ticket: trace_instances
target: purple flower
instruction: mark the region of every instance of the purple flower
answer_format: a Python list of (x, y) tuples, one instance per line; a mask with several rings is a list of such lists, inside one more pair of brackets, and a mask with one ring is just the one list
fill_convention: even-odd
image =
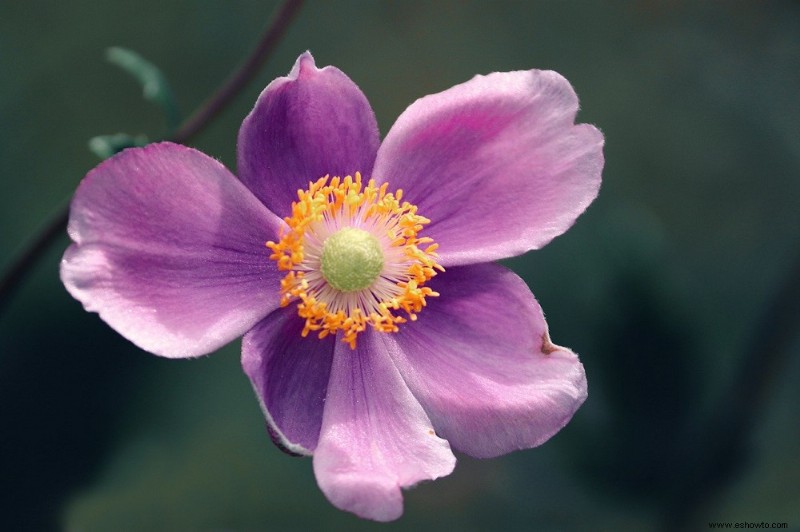
[(569, 83), (556, 72), (537, 70), (489, 74), (416, 101), (400, 116), (381, 144), (374, 114), (361, 90), (336, 67), (317, 69), (309, 52), (301, 56), (288, 76), (276, 79), (265, 89), (241, 127), (238, 140), (238, 179), (217, 161), (193, 149), (168, 143), (127, 150), (98, 165), (81, 183), (71, 205), (69, 233), (74, 242), (64, 254), (60, 276), (71, 294), (132, 342), (157, 355), (176, 358), (204, 355), (243, 335), (242, 364), (262, 405), (274, 443), (293, 454), (310, 455), (320, 488), (335, 506), (368, 518), (387, 522), (402, 515), (401, 488), (449, 474), (456, 463), (451, 448), (476, 457), (492, 457), (541, 444), (564, 426), (587, 396), (585, 373), (575, 353), (551, 343), (540, 306), (519, 276), (492, 262), (541, 247), (570, 227), (597, 194), (603, 163), (603, 136), (594, 126), (573, 124), (579, 103)]

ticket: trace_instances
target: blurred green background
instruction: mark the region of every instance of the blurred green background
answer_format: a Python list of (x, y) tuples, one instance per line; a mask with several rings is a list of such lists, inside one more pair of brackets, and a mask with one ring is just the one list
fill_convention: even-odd
[[(545, 309), (554, 340), (579, 352), (588, 372), (590, 396), (571, 424), (543, 447), (484, 462), (461, 456), (453, 475), (406, 492), (405, 516), (384, 529), (533, 530), (706, 529), (708, 521), (783, 521), (800, 530), (800, 371), (797, 305), (775, 303), (798, 276), (800, 229), (800, 4), (787, 1), (366, 1), (309, 1), (259, 78), (192, 144), (234, 169), (236, 131), (261, 90), (274, 77), (287, 74), (298, 54), (310, 48), (319, 65), (335, 64), (349, 75), (371, 100), (383, 134), (413, 99), (448, 88), (479, 73), (535, 68), (555, 69), (570, 79), (581, 99), (580, 121), (596, 124), (606, 135), (604, 182), (599, 197), (572, 229), (545, 248), (508, 263), (525, 278)], [(238, 341), (208, 358), (174, 362), (141, 352), (70, 298), (57, 279), (58, 262), (68, 242), (65, 234), (36, 266), (0, 316), (0, 523), (7, 530), (214, 530), (375, 529), (381, 526), (333, 509), (316, 486), (310, 460), (287, 457), (271, 444), (249, 382), (240, 370)], [(4, 272), (51, 216), (64, 206), (82, 176), (99, 161), (86, 147), (89, 137), (107, 133), (163, 135), (164, 119), (129, 76), (103, 60), (109, 46), (130, 47), (163, 68), (185, 112), (197, 107), (250, 51), (278, 2), (235, 0), (41, 1), (0, 2), (0, 269)]]

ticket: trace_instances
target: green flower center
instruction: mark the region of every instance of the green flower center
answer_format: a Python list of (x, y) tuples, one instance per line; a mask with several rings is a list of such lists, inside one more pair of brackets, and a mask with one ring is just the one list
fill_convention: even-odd
[(376, 237), (364, 230), (351, 227), (345, 227), (328, 237), (323, 244), (321, 263), (321, 273), (328, 283), (333, 287), (343, 292), (351, 292), (361, 290), (369, 287), (382, 271), (384, 264), (384, 256), (379, 242)]

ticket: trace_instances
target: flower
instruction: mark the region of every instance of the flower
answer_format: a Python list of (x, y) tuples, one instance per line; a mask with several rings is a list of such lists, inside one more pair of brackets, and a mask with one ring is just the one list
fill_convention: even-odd
[(387, 521), (402, 515), (402, 488), (449, 474), (456, 463), (452, 448), (476, 457), (492, 457), (541, 444), (563, 427), (587, 396), (585, 373), (575, 353), (551, 342), (541, 308), (523, 280), (494, 261), (539, 248), (571, 226), (597, 194), (603, 164), (602, 135), (594, 126), (573, 124), (579, 103), (569, 83), (556, 72), (537, 70), (488, 74), (412, 103), (380, 143), (375, 117), (363, 93), (345, 74), (333, 67), (317, 68), (310, 53), (301, 54), (289, 75), (270, 82), (241, 126), (238, 139), (238, 179), (217, 161), (191, 148), (165, 142), (123, 151), (87, 173), (72, 200), (68, 233), (74, 242), (64, 254), (60, 277), (71, 294), (132, 342), (157, 355), (176, 358), (205, 355), (243, 334), (242, 363), (264, 411), (273, 441), (289, 453), (311, 455), (319, 486), (332, 504), (366, 518)]

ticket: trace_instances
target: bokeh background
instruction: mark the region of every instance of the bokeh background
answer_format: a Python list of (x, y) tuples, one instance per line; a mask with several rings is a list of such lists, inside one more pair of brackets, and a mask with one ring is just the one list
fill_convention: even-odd
[[(571, 81), (582, 100), (579, 121), (596, 124), (606, 135), (604, 183), (598, 199), (568, 232), (543, 249), (508, 262), (527, 281), (545, 309), (554, 340), (581, 354), (590, 383), (590, 397), (569, 426), (540, 448), (484, 462), (462, 456), (453, 475), (406, 492), (405, 516), (385, 529), (518, 530), (706, 529), (709, 521), (785, 522), (800, 530), (800, 373), (797, 294), (800, 252), (800, 4), (787, 1), (399, 1), (310, 1), (255, 82), (191, 144), (235, 168), (235, 137), (240, 123), (267, 82), (288, 71), (299, 53), (310, 48), (319, 65), (334, 64), (346, 72), (370, 98), (383, 134), (412, 100), (487, 72), (535, 68), (557, 69)], [(0, 523), (5, 530), (216, 530), (375, 529), (381, 526), (333, 509), (316, 486), (310, 460), (286, 456), (271, 444), (249, 382), (240, 370), (238, 341), (210, 357), (189, 361), (163, 360), (140, 351), (71, 299), (58, 280), (57, 267), (67, 241), (66, 234), (53, 245), (1, 309), (0, 338)], [(184, 111), (195, 109), (244, 58), (264, 27), (278, 2), (246, 0), (33, 1), (0, 3), (0, 268), (3, 272), (68, 200), (81, 177), (99, 161), (87, 148), (88, 138), (107, 133), (163, 135), (165, 119), (132, 78), (103, 59), (107, 46), (129, 47), (159, 65), (170, 81)]]

